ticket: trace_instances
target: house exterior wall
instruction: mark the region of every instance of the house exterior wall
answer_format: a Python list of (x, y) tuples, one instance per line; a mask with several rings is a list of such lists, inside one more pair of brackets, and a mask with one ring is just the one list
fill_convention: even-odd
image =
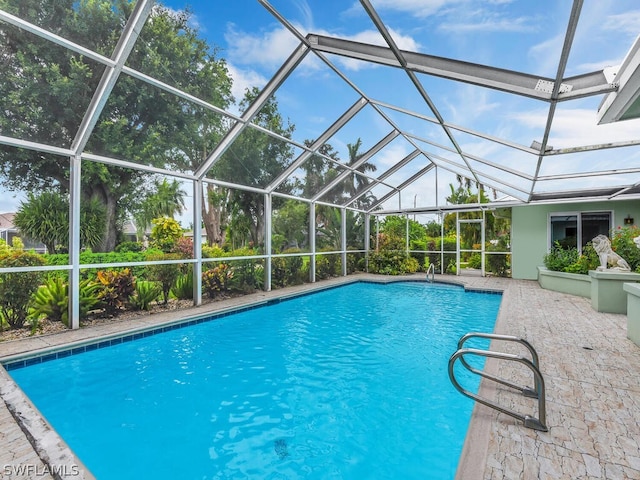
[(548, 240), (549, 236), (548, 227), (550, 213), (559, 212), (578, 212), (613, 211), (613, 229), (624, 226), (624, 219), (630, 216), (634, 219), (634, 225), (640, 226), (640, 200), (636, 201), (620, 201), (533, 205), (513, 207), (512, 212), (512, 228), (511, 237), (512, 259), (512, 278), (537, 280), (537, 267), (543, 264), (544, 255), (548, 252)]

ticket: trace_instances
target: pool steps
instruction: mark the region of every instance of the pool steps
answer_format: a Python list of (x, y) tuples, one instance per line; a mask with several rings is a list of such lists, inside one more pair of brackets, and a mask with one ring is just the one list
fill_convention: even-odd
[[(545, 392), (544, 379), (539, 369), (539, 359), (536, 351), (530, 343), (523, 339), (514, 336), (474, 332), (470, 332), (460, 338), (457, 351), (450, 358), (448, 368), (449, 378), (456, 389), (464, 395), (482, 404), (520, 420), (526, 427), (545, 432), (549, 430), (546, 425)], [(463, 388), (457, 380), (454, 371), (454, 365), (457, 360), (469, 371), (480, 376), (519, 391), (523, 396), (538, 399), (538, 418), (528, 415), (523, 415), (500, 406), (478, 395)], [(531, 370), (534, 376), (534, 387), (522, 387), (472, 367), (465, 359), (465, 355), (487, 357), (516, 362), (523, 364)], [(531, 355), (531, 360), (525, 357), (508, 353), (470, 348), (463, 348), (465, 342), (472, 338), (479, 338), (520, 343), (526, 347)]]

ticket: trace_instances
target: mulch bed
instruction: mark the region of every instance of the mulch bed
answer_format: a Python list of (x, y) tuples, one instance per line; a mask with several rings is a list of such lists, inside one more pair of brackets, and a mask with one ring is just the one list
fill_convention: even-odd
[[(117, 322), (151, 315), (168, 311), (188, 309), (193, 307), (193, 300), (172, 300), (166, 305), (159, 303), (155, 303), (150, 306), (150, 310), (146, 311), (138, 310), (126, 310), (114, 317), (107, 317), (101, 312), (96, 312), (91, 314), (85, 319), (81, 321), (81, 327), (89, 327), (103, 324), (109, 322)], [(22, 329), (6, 330), (0, 332), (0, 343), (6, 341), (15, 340), (35, 336), (58, 333), (69, 329), (61, 322), (44, 319), (39, 322), (36, 332), (32, 332), (30, 325)], [(219, 294), (214, 300), (204, 296), (201, 303), (205, 304), (244, 295), (240, 293), (231, 293), (229, 294)]]

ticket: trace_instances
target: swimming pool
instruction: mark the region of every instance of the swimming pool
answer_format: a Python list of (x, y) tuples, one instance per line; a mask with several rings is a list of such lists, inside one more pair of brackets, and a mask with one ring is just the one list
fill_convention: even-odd
[(100, 479), (151, 478), (278, 478), (357, 479), (364, 478), (453, 479), (473, 405), (453, 389), (447, 377), (447, 362), (460, 336), (470, 330), (493, 331), (501, 296), (465, 291), (460, 287), (418, 282), (401, 282), (384, 285), (360, 282), (271, 304), (210, 321), (21, 368), (10, 368), (10, 374), (90, 470)]

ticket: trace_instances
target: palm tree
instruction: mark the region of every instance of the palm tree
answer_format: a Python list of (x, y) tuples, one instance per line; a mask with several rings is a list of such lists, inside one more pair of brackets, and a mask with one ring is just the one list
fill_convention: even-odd
[(181, 188), (181, 184), (176, 179), (169, 182), (166, 178), (161, 181), (154, 180), (154, 191), (143, 200), (138, 210), (134, 216), (138, 230), (142, 235), (151, 224), (154, 218), (165, 217), (173, 218), (177, 214), (181, 214), (185, 207), (184, 197), (187, 195)]
[[(377, 168), (372, 163), (365, 162), (355, 168), (355, 171), (350, 174), (350, 180), (345, 183), (345, 190), (344, 192), (348, 198), (351, 198), (360, 192), (370, 184), (370, 180), (364, 176), (356, 173), (359, 172), (363, 174), (369, 172), (375, 172)], [(353, 168), (360, 160), (363, 154), (359, 152), (362, 145), (362, 141), (359, 137), (354, 144), (347, 144), (349, 157), (347, 165), (348, 166)], [(355, 203), (357, 207), (363, 207), (371, 201), (370, 197), (364, 196), (361, 198), (370, 198), (366, 202), (360, 199)]]

